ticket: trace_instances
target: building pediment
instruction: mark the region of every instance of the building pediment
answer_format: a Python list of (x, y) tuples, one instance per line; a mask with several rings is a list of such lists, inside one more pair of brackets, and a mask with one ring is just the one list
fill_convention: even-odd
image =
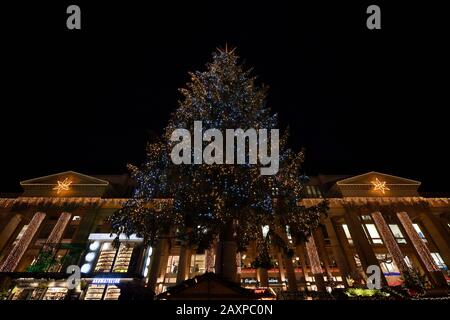
[(421, 183), (418, 181), (373, 171), (367, 173), (351, 177), (341, 180), (336, 183), (338, 189), (344, 197), (405, 197), (418, 196), (418, 189)]
[(24, 190), (23, 196), (42, 197), (99, 197), (103, 195), (109, 185), (108, 181), (103, 180), (76, 172), (72, 171), (68, 171), (59, 173), (36, 178), (20, 182), (21, 185)]

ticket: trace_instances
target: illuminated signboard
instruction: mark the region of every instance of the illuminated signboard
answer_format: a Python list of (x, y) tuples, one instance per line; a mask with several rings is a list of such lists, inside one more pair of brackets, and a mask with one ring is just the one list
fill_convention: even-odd
[(120, 283), (121, 278), (94, 278), (92, 282), (92, 284), (116, 284)]

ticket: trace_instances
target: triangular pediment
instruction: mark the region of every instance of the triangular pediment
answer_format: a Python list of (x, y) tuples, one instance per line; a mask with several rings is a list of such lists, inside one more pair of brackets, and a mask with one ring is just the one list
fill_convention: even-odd
[(101, 196), (109, 185), (108, 181), (103, 180), (83, 174), (73, 171), (68, 171), (54, 174), (31, 179), (20, 182), (20, 183), (24, 190), (23, 196), (40, 196), (75, 197), (97, 197)]
[(67, 179), (72, 182), (73, 185), (109, 185), (108, 181), (103, 180), (83, 174), (73, 171), (66, 171), (64, 172), (58, 173), (31, 179), (20, 182), (21, 186), (30, 185), (57, 185), (59, 181), (63, 181)]
[(343, 196), (366, 196), (389, 197), (414, 196), (418, 196), (418, 189), (421, 183), (418, 181), (383, 173), (373, 171), (348, 178), (336, 182), (337, 187), (341, 192)]

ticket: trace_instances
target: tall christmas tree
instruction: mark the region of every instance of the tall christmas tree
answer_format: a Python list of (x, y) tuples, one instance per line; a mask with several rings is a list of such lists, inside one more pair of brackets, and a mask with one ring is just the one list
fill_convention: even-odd
[[(234, 50), (225, 50), (214, 51), (212, 62), (208, 63), (205, 71), (190, 73), (191, 81), (181, 90), (182, 98), (177, 109), (171, 116), (163, 134), (158, 141), (148, 144), (147, 160), (139, 167), (129, 166), (132, 175), (138, 183), (133, 196), (123, 207), (111, 217), (113, 233), (130, 235), (134, 233), (142, 237), (147, 245), (154, 246), (164, 240), (175, 238), (182, 240), (186, 246), (202, 251), (215, 244), (217, 249), (215, 271), (228, 279), (236, 280), (236, 253), (244, 251), (251, 241), (257, 241), (261, 254), (254, 260), (266, 266), (269, 258), (267, 247), (272, 242), (288, 249), (284, 228), (279, 225), (288, 226), (291, 236), (299, 242), (304, 241), (318, 225), (320, 217), (326, 210), (326, 202), (307, 208), (301, 205), (303, 186), (300, 177), (300, 167), (303, 161), (303, 152), (295, 152), (287, 147), (287, 131), (280, 139), (279, 173), (273, 175), (261, 175), (259, 164), (242, 164), (173, 164), (170, 154), (175, 142), (170, 140), (173, 130), (183, 128), (194, 133), (194, 121), (202, 121), (202, 130), (217, 129), (223, 132), (229, 128), (254, 129), (278, 129), (278, 119), (265, 104), (267, 88), (256, 85), (254, 76), (240, 64)], [(268, 234), (262, 232), (262, 226), (267, 226)]]

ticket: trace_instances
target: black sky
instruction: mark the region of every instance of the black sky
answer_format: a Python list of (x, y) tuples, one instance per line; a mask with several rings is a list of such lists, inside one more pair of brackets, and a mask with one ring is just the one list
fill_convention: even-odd
[[(294, 6), (297, 1), (265, 3), (258, 1), (215, 1), (153, 2), (141, 3), (126, 1), (120, 3), (84, 1), (53, 1), (44, 3), (26, 2), (2, 5), (0, 22), (2, 46), (0, 135), (1, 139), (0, 168), (0, 192), (20, 191), (19, 181), (65, 170), (73, 170), (88, 174), (124, 173), (126, 163), (140, 163), (144, 158), (145, 143), (153, 133), (160, 133), (169, 115), (177, 107), (178, 90), (188, 79), (187, 71), (202, 70), (217, 46), (234, 45), (247, 66), (253, 67), (260, 81), (270, 86), (268, 102), (280, 116), (282, 127), (289, 125), (292, 131), (292, 144), (297, 148), (306, 147), (306, 173), (358, 174), (373, 170), (420, 180), (427, 191), (450, 191), (448, 119), (444, 111), (448, 106), (449, 71), (448, 32), (446, 12), (437, 2), (412, 3), (407, 1), (352, 3), (348, 1), (313, 2)], [(68, 31), (65, 26), (65, 9), (70, 4), (79, 4), (82, 11), (82, 31)], [(371, 31), (366, 28), (366, 9), (368, 4), (379, 4), (382, 11), (382, 30)]]

